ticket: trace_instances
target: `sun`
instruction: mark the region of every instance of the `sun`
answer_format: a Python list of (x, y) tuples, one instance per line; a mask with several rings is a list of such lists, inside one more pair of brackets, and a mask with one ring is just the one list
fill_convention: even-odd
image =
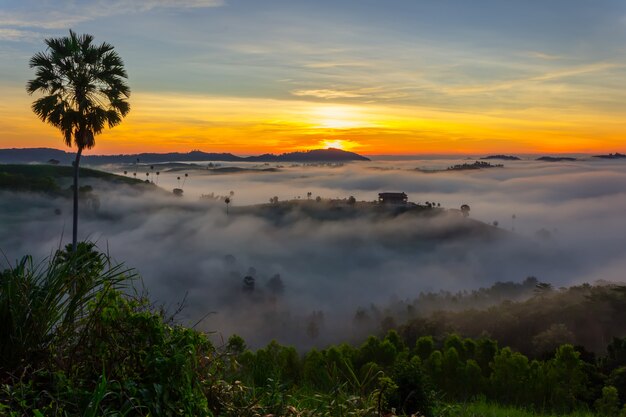
[(325, 140), (321, 142), (322, 145), (324, 149), (331, 148), (343, 150), (344, 150), (345, 146), (345, 141), (339, 140)]
[(332, 139), (328, 139), (324, 140), (321, 140), (316, 148), (320, 147), (324, 149), (332, 148), (347, 151), (359, 147), (359, 143), (350, 140)]

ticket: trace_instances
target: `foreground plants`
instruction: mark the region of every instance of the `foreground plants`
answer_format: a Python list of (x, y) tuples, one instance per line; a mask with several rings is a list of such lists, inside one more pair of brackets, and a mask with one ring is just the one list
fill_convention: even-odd
[(134, 291), (132, 272), (111, 264), (110, 259), (88, 243), (80, 243), (75, 253), (68, 247), (43, 263), (37, 264), (28, 256), (0, 274), (0, 416), (290, 416), (294, 417), (419, 415), (424, 417), (481, 416), (594, 415), (610, 417), (626, 417), (623, 401), (626, 393), (626, 339), (613, 339), (605, 357), (598, 358), (572, 345), (561, 345), (550, 357), (530, 359), (487, 338), (465, 339), (453, 334), (439, 340), (425, 335), (410, 344), (393, 330), (383, 338), (372, 336), (359, 347), (343, 344), (301, 354), (294, 349), (274, 342), (256, 351), (248, 350), (242, 338), (233, 335), (224, 346), (215, 348), (206, 335), (178, 324)]

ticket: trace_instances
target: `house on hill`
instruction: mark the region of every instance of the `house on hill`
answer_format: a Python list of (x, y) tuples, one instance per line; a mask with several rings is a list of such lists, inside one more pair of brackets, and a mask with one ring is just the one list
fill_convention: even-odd
[(408, 196), (404, 192), (400, 193), (396, 192), (384, 192), (378, 194), (378, 202), (382, 204), (402, 205), (406, 205), (408, 202)]

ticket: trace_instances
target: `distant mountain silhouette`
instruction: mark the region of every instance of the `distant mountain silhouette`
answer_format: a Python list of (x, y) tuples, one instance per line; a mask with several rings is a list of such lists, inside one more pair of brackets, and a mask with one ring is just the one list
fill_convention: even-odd
[(571, 157), (556, 157), (548, 156), (544, 156), (536, 159), (536, 160), (540, 161), (551, 162), (572, 161), (576, 161), (578, 159)]
[(254, 156), (243, 158), (243, 160), (251, 162), (319, 162), (323, 161), (330, 162), (357, 161), (369, 161), (370, 159), (355, 153), (333, 148), (326, 149), (320, 149), (288, 153), (284, 153), (279, 155), (269, 154), (265, 154), (258, 156)]
[[(135, 163), (138, 158), (140, 163), (157, 163), (177, 161), (184, 162), (212, 161), (231, 162), (335, 162), (368, 161), (370, 159), (355, 153), (332, 148), (307, 151), (278, 154), (265, 154), (257, 156), (241, 157), (228, 153), (208, 153), (196, 150), (186, 153), (151, 153), (108, 155), (97, 155), (83, 156), (82, 159), (85, 163), (93, 165), (112, 164), (128, 164)], [(59, 150), (51, 148), (32, 148), (14, 149), (0, 149), (0, 163), (45, 163), (51, 160), (55, 160), (62, 164), (70, 164), (74, 159), (74, 153)]]
[(520, 158), (516, 156), (508, 155), (503, 155), (500, 154), (496, 155), (490, 155), (485, 157), (479, 158), (482, 160), (520, 160)]
[(616, 152), (616, 153), (611, 154), (611, 153), (604, 155), (597, 155), (593, 156), (596, 158), (607, 159), (622, 159), (626, 158), (626, 155), (619, 153)]

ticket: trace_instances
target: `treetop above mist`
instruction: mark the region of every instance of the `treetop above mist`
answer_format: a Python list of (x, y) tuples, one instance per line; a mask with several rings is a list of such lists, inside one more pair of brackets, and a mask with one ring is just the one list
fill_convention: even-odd
[(485, 157), (479, 158), (482, 160), (520, 160), (520, 158), (516, 156), (511, 155), (507, 155), (500, 154), (496, 155), (490, 155)]
[(612, 153), (600, 155), (594, 155), (595, 158), (608, 159), (625, 159), (626, 157), (626, 155), (616, 152), (614, 153)]

